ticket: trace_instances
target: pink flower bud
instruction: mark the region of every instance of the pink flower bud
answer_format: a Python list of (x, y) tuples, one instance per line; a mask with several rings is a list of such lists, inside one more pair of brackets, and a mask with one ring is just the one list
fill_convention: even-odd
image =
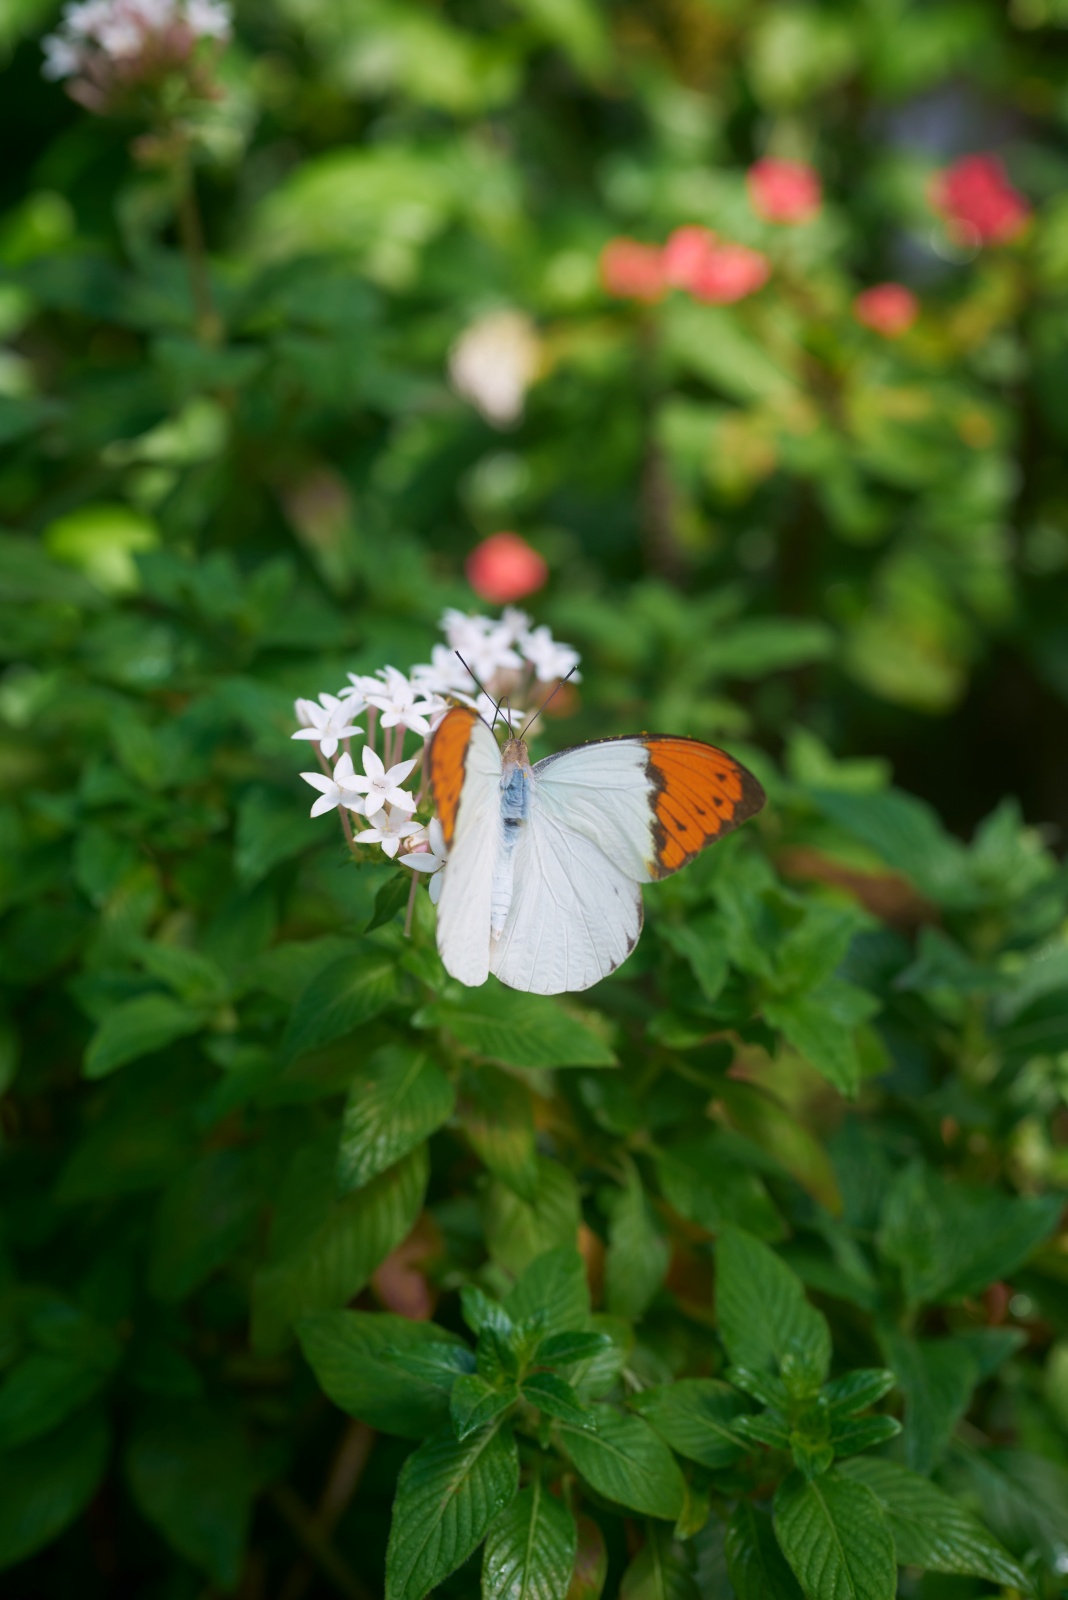
[(684, 289), (691, 289), (695, 278), (717, 247), (717, 236), (710, 230), (698, 225), (686, 225), (676, 229), (669, 237), (663, 249), (661, 259), (664, 280), (668, 285)]
[(766, 221), (785, 224), (796, 224), (810, 220), (819, 213), (822, 203), (822, 190), (819, 176), (812, 167), (805, 163), (768, 157), (758, 161), (748, 169), (747, 184), (752, 208)]
[(919, 314), (919, 303), (915, 295), (906, 286), (893, 282), (886, 282), (871, 287), (857, 295), (853, 303), (853, 312), (856, 320), (888, 339), (900, 338), (912, 325)]
[(483, 541), (468, 555), (465, 571), (470, 585), (482, 600), (495, 604), (505, 604), (515, 601), (540, 589), (548, 579), (549, 570), (544, 558), (516, 533), (505, 531), (494, 534)]
[(740, 244), (724, 243), (716, 246), (695, 271), (688, 286), (694, 297), (706, 303), (729, 304), (741, 300), (761, 288), (770, 276), (770, 264), (762, 253)]
[(1030, 206), (1009, 181), (999, 157), (992, 155), (976, 154), (964, 157), (935, 176), (930, 186), (929, 197), (933, 208), (944, 217), (951, 235), (966, 246), (1005, 242), (1019, 236), (1031, 214)]
[(607, 293), (620, 298), (629, 298), (651, 303), (660, 298), (665, 288), (660, 248), (621, 236), (609, 242), (602, 252), (600, 260), (600, 274), (602, 284)]

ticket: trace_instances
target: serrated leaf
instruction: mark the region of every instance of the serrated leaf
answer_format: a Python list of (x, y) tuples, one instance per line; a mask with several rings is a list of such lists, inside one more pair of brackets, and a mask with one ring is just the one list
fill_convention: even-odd
[(107, 1420), (102, 1410), (91, 1406), (72, 1415), (61, 1427), (3, 1455), (4, 1488), (0, 1498), (0, 1571), (14, 1565), (48, 1544), (81, 1515), (94, 1493), (106, 1467), (109, 1444)]
[(495, 1424), (461, 1442), (449, 1430), (427, 1440), (407, 1460), (398, 1479), (386, 1563), (386, 1600), (421, 1600), (473, 1552), (496, 1519), (515, 1496), (518, 1483), (518, 1453), (509, 1427)]
[(519, 994), (492, 981), (479, 989), (469, 991), (462, 1001), (443, 1001), (424, 1009), (414, 1018), (417, 1026), (442, 1028), (462, 1047), (488, 1059), (523, 1068), (603, 1067), (615, 1065), (615, 1055), (596, 1032), (551, 997)]
[(728, 1575), (737, 1600), (801, 1600), (801, 1589), (776, 1539), (771, 1517), (744, 1499), (739, 1502), (728, 1524), (725, 1547)]
[(551, 1417), (581, 1427), (592, 1425), (591, 1415), (581, 1403), (571, 1385), (557, 1375), (549, 1372), (534, 1372), (522, 1381), (521, 1388), (524, 1398)]
[(488, 1187), (485, 1197), (485, 1228), (487, 1248), (493, 1260), (512, 1274), (520, 1275), (542, 1254), (558, 1247), (574, 1248), (580, 1221), (579, 1195), (574, 1177), (563, 1165), (544, 1157), (539, 1157), (537, 1195), (532, 1205), (523, 1200), (511, 1189), (495, 1181)]
[(378, 1015), (396, 995), (398, 984), (398, 971), (395, 958), (367, 941), (352, 953), (331, 964), (315, 976), (297, 999), (284, 1033), (281, 1046), (283, 1054), (291, 1058), (322, 1047), (351, 1033)]
[(537, 1189), (537, 1163), (532, 1095), (527, 1086), (505, 1071), (489, 1066), (482, 1066), (464, 1073), (459, 1121), (464, 1136), (490, 1171), (528, 1202), (535, 1200)]
[(279, 1352), (288, 1341), (290, 1325), (306, 1313), (343, 1306), (367, 1283), (376, 1267), (411, 1231), (422, 1207), (428, 1173), (426, 1151), (422, 1145), (364, 1188), (311, 1213), (311, 1227), (295, 1231), (274, 1263), (258, 1271), (253, 1281), (253, 1345), (265, 1353)]
[(606, 1342), (600, 1352), (576, 1364), (568, 1373), (569, 1380), (584, 1402), (603, 1397), (613, 1388), (633, 1349), (634, 1337), (630, 1324), (623, 1319), (609, 1317), (603, 1314), (594, 1314), (590, 1319), (590, 1330), (604, 1334)]
[(845, 1475), (866, 1485), (877, 1499), (890, 1527), (899, 1563), (932, 1571), (970, 1575), (1026, 1591), (1031, 1585), (1017, 1562), (968, 1509), (927, 1479), (887, 1459), (867, 1457), (844, 1462), (841, 1470)]
[[(302, 1350), (323, 1390), (337, 1407), (377, 1429), (406, 1438), (422, 1438), (442, 1428), (449, 1418), (449, 1393), (458, 1369), (473, 1370), (475, 1358), (459, 1338), (431, 1323), (417, 1322), (391, 1314), (336, 1310), (302, 1316), (296, 1329)], [(402, 1352), (423, 1357), (418, 1373), (397, 1358)], [(443, 1347), (457, 1351), (455, 1363), (438, 1354)]]
[(821, 1392), (833, 1416), (852, 1416), (875, 1404), (896, 1386), (897, 1380), (894, 1372), (886, 1369), (855, 1369), (826, 1384)]
[(548, 1250), (533, 1260), (504, 1300), (504, 1309), (516, 1324), (540, 1314), (542, 1339), (584, 1330), (590, 1313), (590, 1295), (585, 1263), (577, 1249), (569, 1245)]
[(645, 1544), (624, 1572), (620, 1584), (620, 1600), (700, 1600), (700, 1591), (683, 1555), (683, 1547), (664, 1530), (652, 1524), (649, 1528)]
[(566, 1600), (571, 1582), (577, 1547), (577, 1527), (569, 1509), (545, 1489), (539, 1477), (529, 1487), (520, 1491), (492, 1526), (486, 1538), (482, 1567), (482, 1600)]
[(487, 1426), (512, 1406), (519, 1396), (514, 1383), (498, 1387), (490, 1383), (479, 1373), (459, 1375), (453, 1383), (450, 1398), (450, 1415), (455, 1436), (461, 1441)]
[(673, 1455), (654, 1430), (642, 1418), (622, 1414), (609, 1407), (600, 1405), (590, 1408), (594, 1426), (579, 1430), (567, 1424), (558, 1424), (561, 1441), (578, 1471), (598, 1493), (632, 1510), (674, 1522), (682, 1510), (685, 1497), (685, 1483)]
[(894, 1600), (897, 1590), (897, 1570), (893, 1539), (875, 1495), (856, 1479), (842, 1477), (831, 1471), (809, 1481), (795, 1471), (778, 1487), (774, 1504), (774, 1528), (777, 1539), (808, 1600)]
[(225, 1590), (235, 1586), (240, 1575), (253, 1499), (259, 1484), (255, 1456), (237, 1420), (214, 1405), (162, 1401), (151, 1404), (135, 1419), (126, 1453), (126, 1470), (133, 1497), (142, 1512), (176, 1550)]
[(845, 1457), (870, 1449), (895, 1437), (902, 1432), (902, 1424), (894, 1418), (884, 1415), (843, 1420), (832, 1424), (830, 1439), (836, 1457)]
[(585, 1362), (603, 1353), (611, 1347), (612, 1341), (603, 1333), (570, 1331), (549, 1335), (537, 1345), (534, 1356), (535, 1364), (549, 1366), (564, 1366), (578, 1362)]
[(392, 1044), (379, 1051), (357, 1072), (352, 1082), (343, 1117), (337, 1164), (338, 1193), (343, 1194), (360, 1188), (394, 1164), (445, 1123), (452, 1114), (456, 1098), (450, 1081), (425, 1053)]
[(163, 994), (146, 994), (121, 1003), (110, 1010), (90, 1041), (86, 1052), (83, 1071), (86, 1078), (98, 1080), (130, 1062), (151, 1054), (182, 1038), (198, 1031), (204, 1024), (204, 1013)]
[(605, 1261), (605, 1285), (608, 1313), (635, 1320), (641, 1317), (660, 1287), (667, 1270), (670, 1252), (647, 1199), (636, 1166), (628, 1162), (624, 1187), (612, 1194), (609, 1228), (609, 1243)]
[(820, 1380), (827, 1375), (831, 1354), (830, 1332), (825, 1318), (807, 1302), (800, 1280), (769, 1246), (736, 1228), (724, 1229), (716, 1247), (716, 1305), (720, 1335), (733, 1363), (757, 1369), (781, 1370), (783, 1359), (790, 1355), (807, 1363)]
[(644, 1390), (630, 1397), (629, 1402), (680, 1455), (712, 1468), (730, 1465), (745, 1452), (732, 1424), (747, 1411), (746, 1401), (727, 1384), (711, 1379), (680, 1379), (673, 1383)]

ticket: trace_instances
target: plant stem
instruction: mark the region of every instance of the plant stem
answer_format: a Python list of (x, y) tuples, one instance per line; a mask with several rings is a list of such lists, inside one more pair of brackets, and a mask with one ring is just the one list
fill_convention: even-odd
[(205, 345), (216, 345), (220, 340), (223, 327), (212, 297), (203, 229), (196, 194), (192, 167), (187, 147), (183, 146), (175, 161), (177, 185), (177, 218), (179, 235), (186, 262), (194, 311), (197, 337)]

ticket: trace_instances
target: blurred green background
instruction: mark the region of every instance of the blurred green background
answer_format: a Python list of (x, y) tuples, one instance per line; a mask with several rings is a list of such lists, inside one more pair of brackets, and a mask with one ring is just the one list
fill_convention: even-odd
[[(262, 1595), (345, 1592), (300, 1519), (335, 1441), (334, 1420), (292, 1352), (247, 1350), (248, 1288), (263, 1259), (278, 1173), (336, 1121), (352, 1055), (278, 1056), (279, 1033), (304, 988), (371, 921), (388, 866), (345, 872), (332, 818), (309, 824), (291, 733), (293, 697), (335, 690), (347, 673), (427, 659), (443, 606), (478, 607), (464, 564), (485, 537), (515, 529), (548, 563), (547, 585), (522, 603), (583, 654), (583, 684), (542, 748), (646, 726), (721, 741), (756, 767), (772, 795), (760, 849), (790, 890), (746, 880), (785, 929), (829, 898), (857, 915), (850, 981), (888, 1009), (869, 1027), (864, 1003), (836, 1018), (846, 1056), (760, 1015), (772, 981), (733, 946), (730, 1006), (678, 926), (719, 880), (650, 901), (673, 927), (597, 1005), (630, 1048), (687, 1049), (715, 1026), (771, 1049), (781, 1027), (796, 1076), (762, 1075), (821, 1142), (845, 1115), (810, 1069), (861, 1104), (894, 1163), (915, 1155), (1026, 1194), (1063, 1187), (1068, 986), (1058, 962), (1068, 906), (1061, 856), (1068, 806), (1068, 14), (1064, 0), (661, 0), (249, 1), (206, 68), (213, 95), (97, 116), (41, 76), (41, 37), (59, 18), (42, 0), (2, 0), (0, 44), (0, 1119), (3, 1130), (0, 1356), (20, 1378), (0, 1396), (0, 1462), (37, 1497), (0, 1516), (0, 1555), (16, 1594)], [(731, 304), (615, 292), (604, 250), (621, 237), (657, 245), (691, 224), (762, 253), (769, 281)], [(1053, 1242), (1027, 1359), (993, 1404), (1007, 1438), (1064, 1469), (1068, 1415), (1063, 1252)], [(948, 223), (931, 184), (972, 153), (997, 156), (1024, 210), (1008, 239)], [(518, 401), (504, 417), (457, 378), (457, 340), (502, 312), (523, 349)], [(745, 174), (763, 157), (806, 163), (820, 176), (823, 203), (796, 224), (761, 217)], [(460, 1203), (478, 1188), (449, 1145), (432, 1187), (454, 1275), (478, 1268), (478, 1224)], [(378, 1593), (396, 1442), (376, 1451), (348, 1557)], [(910, 325), (882, 333), (858, 316), (856, 296), (889, 280), (917, 297)], [(995, 1531), (1056, 1581), (1058, 1487), (1041, 1533), (1002, 1518)], [(414, 1007), (409, 974), (383, 1000), (399, 1033)], [(827, 1199), (822, 1176), (795, 1213), (782, 1203), (792, 1233)], [(399, 932), (373, 932), (399, 964)], [(204, 1507), (187, 1508), (221, 1461)]]

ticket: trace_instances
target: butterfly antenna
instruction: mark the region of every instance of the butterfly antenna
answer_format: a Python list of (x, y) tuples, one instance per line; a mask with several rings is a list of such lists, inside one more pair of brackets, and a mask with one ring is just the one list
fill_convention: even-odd
[[(489, 700), (490, 695), (458, 650), (454, 652), (459, 660), (482, 694)], [(493, 719), (491, 723), (486, 724), (492, 734), (493, 733), (503, 697), (495, 702)], [(479, 717), (485, 724), (485, 718)]]
[(544, 702), (529, 720), (518, 737), (521, 740), (525, 738), (527, 732), (536, 720), (540, 717), (556, 695), (574, 674), (577, 669), (577, 663), (556, 685)]

